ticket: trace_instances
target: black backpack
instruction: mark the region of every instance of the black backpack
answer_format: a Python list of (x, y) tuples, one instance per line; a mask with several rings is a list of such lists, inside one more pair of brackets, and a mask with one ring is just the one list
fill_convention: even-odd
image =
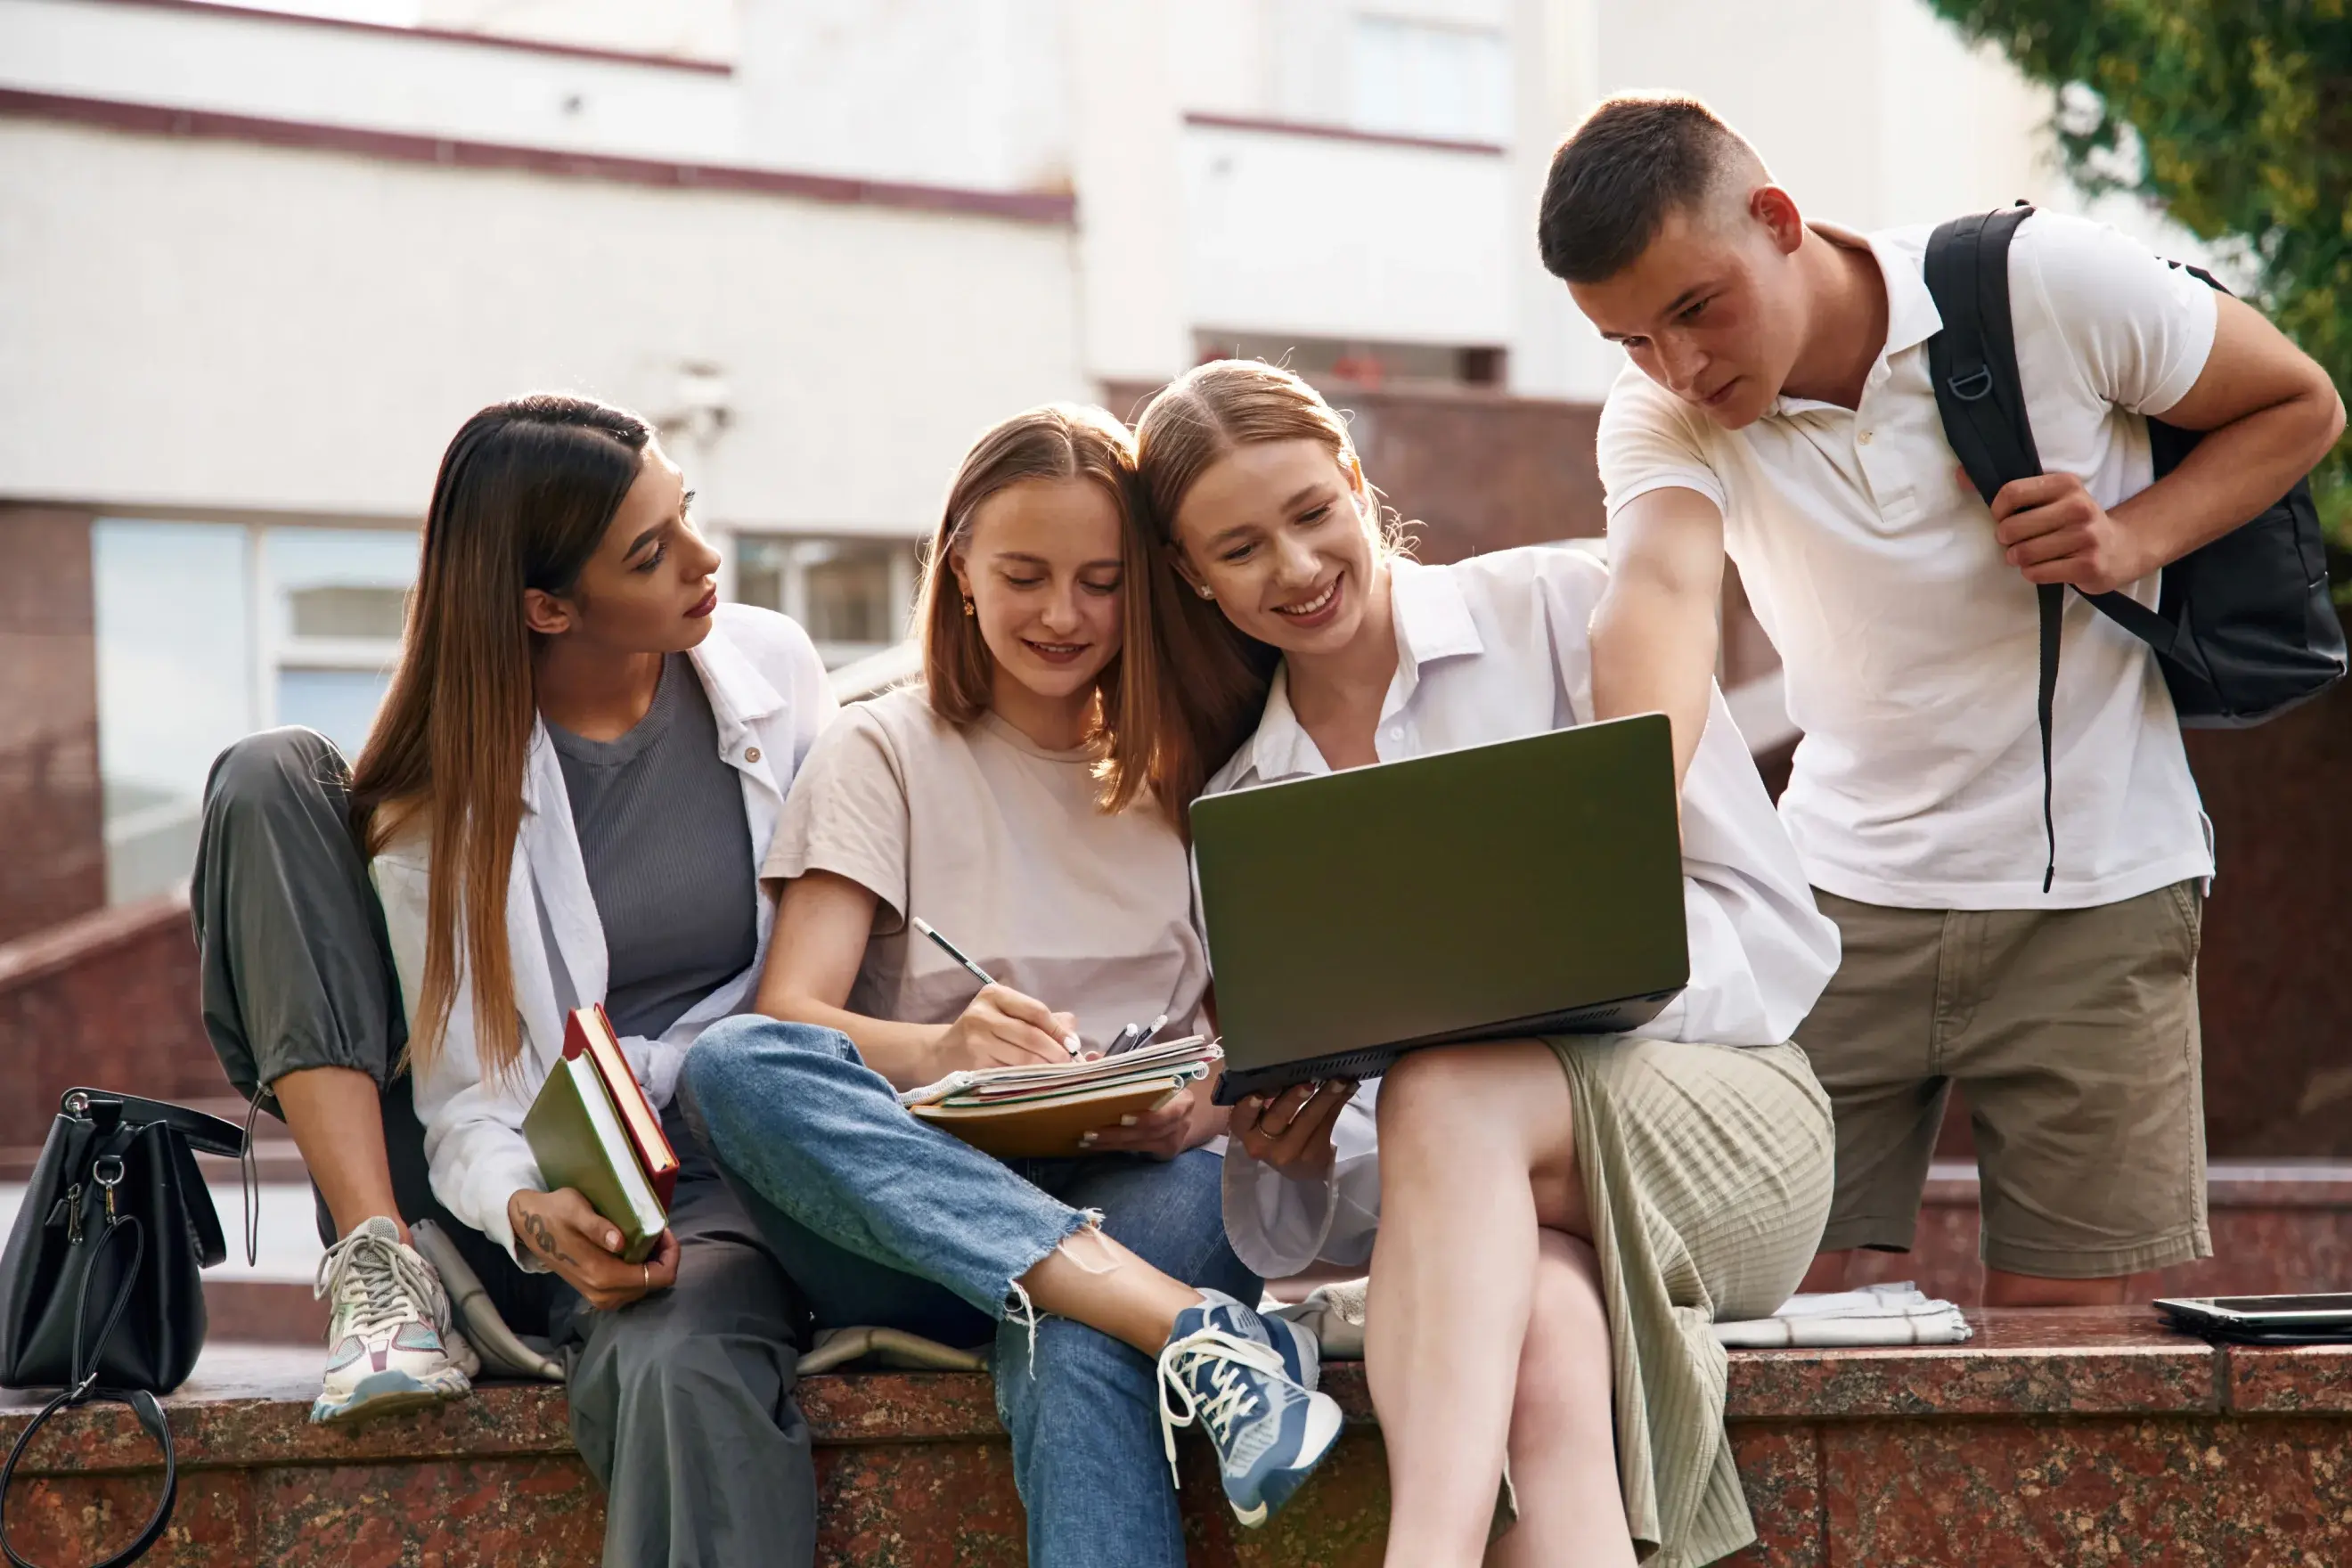
[[(2118, 592), (2086, 596), (2096, 608), (2154, 648), (2184, 728), (2238, 728), (2263, 722), (2315, 696), (2347, 673), (2347, 636), (2331, 601), (2324, 538), (2307, 480), (2299, 480), (2284, 496), (2242, 526), (2163, 568), (2158, 607), (2152, 610)], [(1989, 505), (2005, 482), (2042, 473), (2021, 389), (2009, 297), (2008, 247), (2017, 226), (2034, 210), (2023, 205), (1948, 221), (1934, 230), (1925, 255), (1925, 279), (1943, 322), (1928, 344), (1929, 367), (1945, 435), (1969, 478)], [(2052, 723), (2065, 587), (2038, 585), (2040, 658), (2038, 710), (2044, 776), (2045, 893), (2054, 879), (2055, 847), (2052, 806)], [(2175, 468), (2200, 435), (2148, 419), (2154, 474), (2158, 479)], [(2216, 290), (2224, 288), (2205, 270), (2187, 269)]]

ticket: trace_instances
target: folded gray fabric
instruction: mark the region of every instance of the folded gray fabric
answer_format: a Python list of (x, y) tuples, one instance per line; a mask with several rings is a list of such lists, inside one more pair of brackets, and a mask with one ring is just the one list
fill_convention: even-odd
[(1840, 1292), (1793, 1296), (1769, 1319), (1715, 1323), (1717, 1340), (1729, 1348), (1820, 1348), (1956, 1343), (1968, 1341), (1973, 1334), (1959, 1308), (1951, 1302), (1927, 1298), (1912, 1282), (1899, 1282)]
[(816, 1335), (811, 1349), (801, 1355), (796, 1367), (801, 1377), (832, 1370), (869, 1356), (883, 1366), (912, 1370), (986, 1371), (990, 1363), (986, 1350), (956, 1348), (906, 1331), (889, 1328), (857, 1326), (823, 1331)]
[[(1841, 1292), (1794, 1296), (1769, 1319), (1714, 1323), (1716, 1339), (1728, 1348), (1857, 1347), (1965, 1342), (1973, 1333), (1958, 1305), (1927, 1297), (1909, 1281)], [(1325, 1360), (1360, 1360), (1363, 1352), (1368, 1279), (1319, 1286), (1299, 1303), (1283, 1304), (1268, 1299), (1260, 1310), (1287, 1319), (1316, 1335)]]
[(498, 1312), (480, 1280), (454, 1245), (432, 1220), (417, 1220), (410, 1228), (414, 1247), (434, 1267), (451, 1302), (457, 1327), (480, 1357), (486, 1373), (564, 1382), (565, 1370), (545, 1342), (517, 1335)]
[(1322, 1357), (1328, 1360), (1361, 1360), (1363, 1352), (1369, 1278), (1363, 1278), (1318, 1286), (1299, 1302), (1285, 1304), (1267, 1297), (1260, 1307), (1261, 1314), (1281, 1317), (1316, 1335)]

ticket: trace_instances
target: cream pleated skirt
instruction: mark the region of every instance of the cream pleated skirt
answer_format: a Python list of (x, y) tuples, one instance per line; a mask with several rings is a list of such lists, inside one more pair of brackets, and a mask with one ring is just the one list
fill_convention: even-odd
[(1654, 1568), (1694, 1568), (1740, 1549), (1756, 1536), (1725, 1433), (1727, 1354), (1709, 1330), (1713, 1321), (1769, 1317), (1797, 1287), (1825, 1226), (1832, 1191), (1833, 1138), (1828, 1100), (1797, 1045), (1737, 1047), (1613, 1037), (1556, 1037), (1546, 1041), (1560, 1060), (1570, 1087), (1577, 1162), (1590, 1211), (1612, 1341), (1618, 1459), (1628, 1519), (1640, 1556)]

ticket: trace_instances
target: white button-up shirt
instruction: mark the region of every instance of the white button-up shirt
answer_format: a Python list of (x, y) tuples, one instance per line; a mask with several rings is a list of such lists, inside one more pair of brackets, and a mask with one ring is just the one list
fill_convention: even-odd
[[(562, 1047), (567, 1006), (602, 1000), (607, 987), (609, 956), (553, 743), (535, 718), (525, 766), (523, 815), (509, 872), (506, 922), (522, 1041), (515, 1070), (502, 1079), (485, 1079), (478, 1053), (470, 979), (463, 973), (441, 1049), (416, 1075), (415, 1100), (434, 1194), (457, 1217), (508, 1249), (527, 1269), (545, 1268), (535, 1254), (516, 1248), (505, 1205), (513, 1191), (546, 1187), (520, 1123)], [(719, 754), (740, 776), (754, 873), (764, 858), (794, 772), (835, 706), (822, 662), (803, 629), (786, 617), (751, 606), (722, 604), (705, 639), (688, 654), (716, 720)], [(373, 867), (408, 1018), (418, 1019), (432, 869), (421, 823), (384, 849)], [(742, 1009), (764, 960), (776, 910), (773, 889), (761, 884), (757, 902), (757, 946), (751, 964), (705, 996), (656, 1040), (630, 1037), (620, 1042), (633, 1070), (657, 1108), (671, 1100), (685, 1050), (707, 1026)]]
[[(1589, 623), (1608, 578), (1600, 562), (1575, 549), (1529, 546), (1439, 567), (1391, 563), (1391, 608), (1400, 658), (1375, 730), (1376, 755), (1383, 762), (1524, 737), (1591, 720)], [(1682, 787), (1682, 826), (1690, 981), (1683, 994), (1635, 1035), (1736, 1046), (1763, 1046), (1788, 1040), (1821, 994), (1839, 960), (1837, 929), (1816, 910), (1801, 866), (1719, 692), (1711, 693), (1709, 719)], [(1374, 1080), (1366, 1082), (1333, 1128), (1338, 1158), (1328, 1180), (1290, 1181), (1229, 1143), (1223, 1204), (1229, 1235), (1242, 1260), (1268, 1279), (1296, 1273), (1318, 1258), (1349, 1267), (1367, 1261), (1379, 1211)], [(1209, 783), (1209, 795), (1329, 772), (1328, 764), (1289, 706), (1286, 671), (1277, 671), (1258, 731)]]

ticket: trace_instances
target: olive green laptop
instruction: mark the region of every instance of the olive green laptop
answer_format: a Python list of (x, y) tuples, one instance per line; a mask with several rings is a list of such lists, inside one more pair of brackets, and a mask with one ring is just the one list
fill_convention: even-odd
[(1652, 1018), (1688, 983), (1688, 958), (1669, 721), (1654, 713), (1202, 798), (1190, 812), (1225, 1066), (1219, 1101), (1318, 1078), (1377, 1076), (1404, 1051), (1423, 1046), (1539, 1034), (1622, 1032)]

